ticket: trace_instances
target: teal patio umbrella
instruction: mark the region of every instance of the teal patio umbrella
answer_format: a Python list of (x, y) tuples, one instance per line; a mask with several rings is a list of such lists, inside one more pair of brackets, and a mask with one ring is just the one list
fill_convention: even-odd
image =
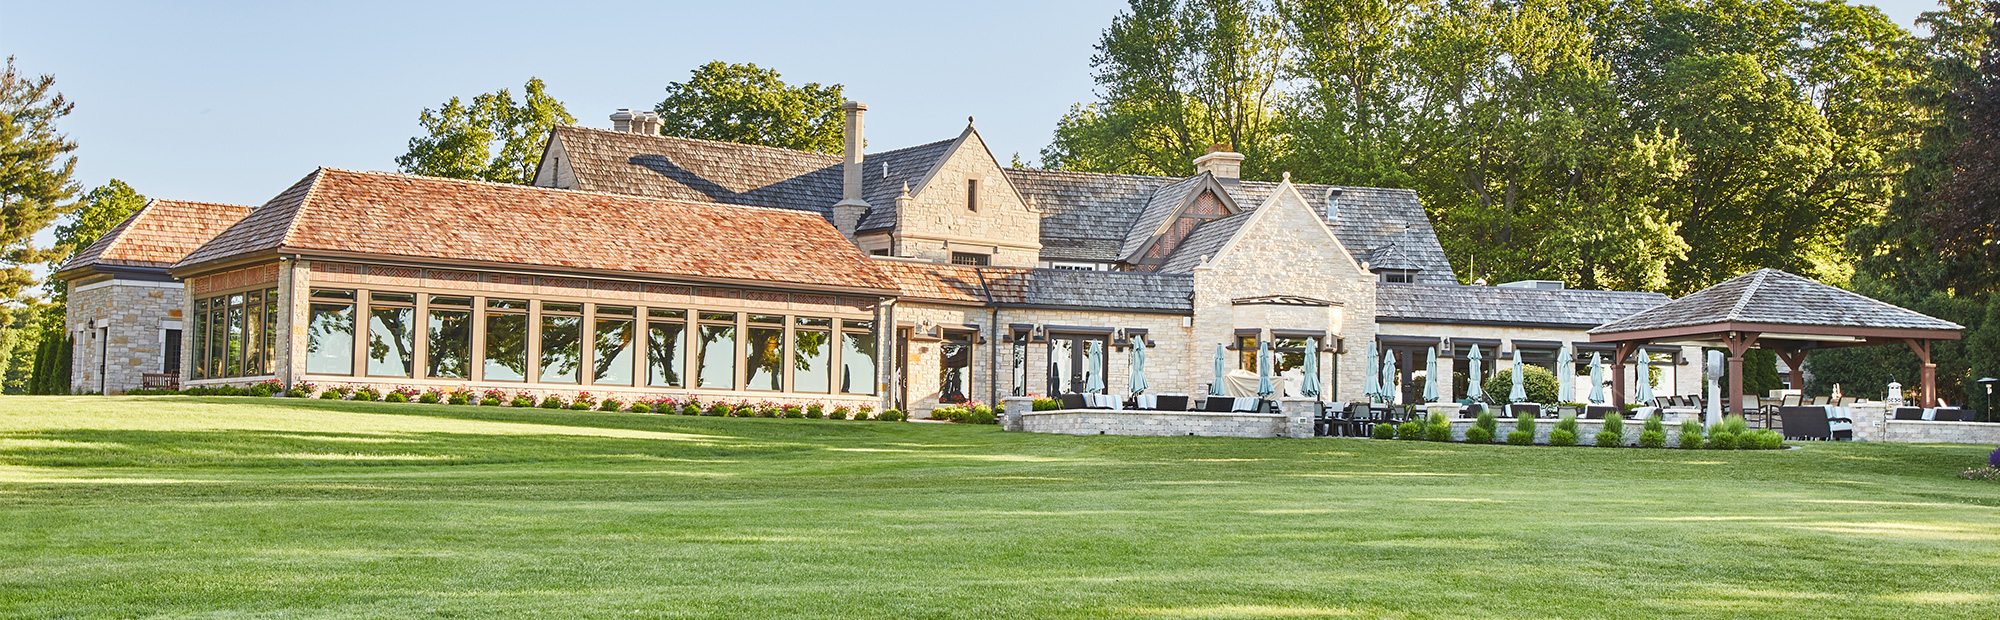
[(1146, 343), (1143, 335), (1129, 339), (1132, 345), (1131, 362), (1131, 393), (1136, 396), (1146, 391), (1149, 387), (1145, 373), (1146, 353)]
[(1259, 384), (1256, 392), (1260, 398), (1267, 398), (1275, 391), (1271, 380), (1272, 370), (1272, 364), (1268, 341), (1260, 341), (1257, 360)]
[(1637, 354), (1637, 363), (1636, 370), (1637, 386), (1634, 394), (1635, 398), (1633, 402), (1643, 405), (1649, 404), (1654, 398), (1650, 369), (1650, 357), (1642, 348)]
[(1509, 395), (1510, 402), (1515, 403), (1524, 402), (1528, 399), (1525, 390), (1524, 369), (1521, 359), (1521, 353), (1517, 350), (1513, 356), (1512, 383)]
[(1224, 345), (1218, 344), (1215, 349), (1213, 364), (1213, 379), (1209, 391), (1209, 396), (1223, 396), (1225, 392), (1223, 384), (1224, 379), (1226, 358)]
[(1423, 393), (1423, 399), (1426, 403), (1439, 401), (1440, 397), (1437, 351), (1435, 346), (1428, 348), (1427, 357), (1425, 387)]
[(1318, 399), (1322, 392), (1322, 384), (1319, 379), (1318, 364), (1317, 359), (1320, 352), (1317, 339), (1309, 339), (1303, 366), (1304, 378), (1300, 390), (1301, 394), (1307, 398)]
[(1558, 402), (1566, 403), (1574, 401), (1574, 381), (1575, 375), (1573, 358), (1568, 347), (1564, 347), (1560, 351), (1557, 358)]
[(1364, 365), (1364, 396), (1375, 402), (1381, 398), (1382, 391), (1379, 385), (1379, 380), (1376, 351), (1374, 347), (1370, 346), (1366, 353)]
[(1590, 403), (1601, 404), (1605, 402), (1603, 372), (1602, 357), (1600, 352), (1593, 352), (1590, 375), (1592, 386), (1589, 396)]
[(1392, 403), (1397, 401), (1398, 396), (1396, 381), (1398, 376), (1395, 356), (1393, 351), (1384, 351), (1382, 363), (1381, 390), (1384, 401)]
[(1475, 344), (1471, 348), (1468, 356), (1470, 371), (1467, 393), (1465, 397), (1475, 403), (1483, 402), (1484, 396), (1482, 381), (1482, 355), (1479, 346)]
[(1086, 378), (1086, 393), (1101, 394), (1106, 393), (1106, 385), (1100, 369), (1103, 367), (1104, 361), (1102, 347), (1094, 340), (1088, 345), (1087, 366), (1085, 370)]

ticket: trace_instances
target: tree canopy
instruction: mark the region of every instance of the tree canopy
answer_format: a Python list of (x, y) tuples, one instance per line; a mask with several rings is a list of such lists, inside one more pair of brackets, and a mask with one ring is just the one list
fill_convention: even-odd
[(559, 124), (574, 124), (576, 119), (567, 112), (562, 103), (547, 94), (544, 83), (539, 78), (530, 78), (523, 86), (523, 98), (518, 102), (507, 89), (473, 96), (469, 103), (454, 96), (438, 109), (423, 109), (418, 120), (426, 134), (409, 139), (407, 152), (396, 159), (399, 171), (421, 175), (520, 184), (530, 183), (551, 128)]
[(76, 144), (58, 130), (57, 121), (71, 112), (74, 106), (54, 89), (54, 76), (29, 77), (19, 72), (11, 56), (0, 74), (0, 261), (9, 265), (0, 271), (0, 298), (13, 298), (35, 283), (34, 275), (24, 266), (47, 261), (51, 253), (34, 247), (31, 236), (76, 207), (69, 201), (78, 190), (73, 180)]
[(787, 85), (777, 71), (752, 64), (733, 64), (716, 61), (694, 68), (688, 81), (669, 83), (666, 98), (654, 107), (662, 122), (662, 134), (669, 135), (839, 154), (844, 148), (844, 117), (840, 107), (843, 102), (842, 85), (824, 86), (815, 82), (797, 86)]

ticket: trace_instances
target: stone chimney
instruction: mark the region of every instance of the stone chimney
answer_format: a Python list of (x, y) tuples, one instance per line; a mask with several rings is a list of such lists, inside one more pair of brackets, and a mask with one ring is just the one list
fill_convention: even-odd
[(863, 197), (864, 189), (863, 116), (868, 106), (858, 101), (847, 101), (840, 106), (845, 114), (842, 199), (832, 207), (833, 222), (838, 230), (850, 240), (854, 238), (860, 220), (870, 207)]
[(1218, 179), (1225, 181), (1234, 181), (1240, 179), (1241, 165), (1246, 156), (1233, 151), (1232, 145), (1218, 143), (1211, 146), (1206, 154), (1194, 160), (1194, 164), (1198, 172), (1208, 172)]
[(657, 113), (646, 111), (634, 111), (630, 109), (619, 109), (610, 116), (614, 131), (651, 135), (659, 135), (662, 124), (661, 120)]

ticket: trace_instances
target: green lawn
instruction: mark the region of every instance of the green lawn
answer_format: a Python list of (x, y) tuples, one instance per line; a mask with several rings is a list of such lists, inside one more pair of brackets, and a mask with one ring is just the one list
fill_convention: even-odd
[(1364, 617), (1989, 618), (2000, 616), (2000, 485), (1956, 479), (1991, 447), (1817, 444), (1777, 453), (1522, 447), (1346, 440), (1077, 437), (1003, 433), (993, 426), (697, 417), (243, 398), (8, 397), (0, 400), (0, 616), (43, 618), (492, 617), (1147, 618)]

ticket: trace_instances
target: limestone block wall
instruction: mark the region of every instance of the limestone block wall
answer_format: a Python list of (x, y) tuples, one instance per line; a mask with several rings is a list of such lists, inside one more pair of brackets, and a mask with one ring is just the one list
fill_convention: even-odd
[(181, 330), (183, 295), (182, 283), (115, 279), (87, 283), (72, 283), (65, 315), (66, 333), (73, 338), (71, 391), (120, 394), (143, 385), (143, 374), (165, 372), (167, 330)]
[[(904, 327), (954, 329), (976, 324), (985, 343), (974, 343), (971, 355), (971, 380), (964, 390), (969, 399), (985, 402), (988, 394), (991, 347), (999, 343), (992, 333), (991, 316), (986, 308), (914, 302), (898, 302), (895, 307), (895, 317), (899, 335)], [(903, 411), (912, 418), (927, 418), (930, 412), (940, 406), (941, 383), (939, 374), (943, 364), (942, 341), (918, 337), (908, 343), (906, 357), (898, 360), (897, 367), (902, 369), (906, 377), (905, 393), (907, 401)], [(890, 390), (899, 389), (892, 380)]]
[[(2000, 445), (2000, 423), (1966, 422), (1947, 422), (1912, 420), (1888, 420), (1881, 435), (1881, 441), (1908, 443), (1944, 443)], [(1856, 420), (1858, 429), (1860, 421)]]
[(1284, 437), (1290, 431), (1287, 416), (1279, 414), (1185, 412), (1148, 412), (1093, 410), (1063, 410), (1024, 413), (1021, 417), (1023, 429), (1029, 432), (1081, 435), (1179, 436), (1225, 437)]
[[(899, 208), (896, 235), (901, 255), (947, 262), (952, 251), (992, 254), (990, 265), (1032, 267), (1038, 262), (1040, 253), (1040, 214), (1030, 209), (1013, 188), (977, 133), (968, 130), (956, 151), (948, 155), (935, 174), (914, 189), (910, 203)], [(968, 196), (973, 180), (978, 180), (976, 209), (968, 208)]]
[[(1503, 340), (1504, 351), (1513, 351), (1513, 341), (1556, 341), (1570, 343), (1589, 343), (1588, 330), (1428, 323), (1402, 323), (1383, 321), (1377, 327), (1378, 334), (1456, 339), (1465, 338)], [(1701, 394), (1705, 388), (1700, 347), (1679, 347), (1687, 365), (1664, 367), (1661, 382), (1655, 392), (1660, 395), (1678, 394), (1683, 395)], [(1500, 353), (1482, 345), (1483, 362), (1490, 372)], [(1440, 386), (1441, 401), (1453, 401), (1460, 395), (1451, 393), (1456, 386), (1443, 382)], [(1628, 365), (1625, 370), (1628, 386), (1637, 386), (1637, 365)], [(1579, 363), (1588, 363), (1589, 354), (1571, 349)], [(1440, 348), (1440, 366), (1451, 352)], [(1503, 368), (1511, 368), (1511, 361), (1502, 360)], [(1580, 400), (1586, 393), (1577, 395)]]

